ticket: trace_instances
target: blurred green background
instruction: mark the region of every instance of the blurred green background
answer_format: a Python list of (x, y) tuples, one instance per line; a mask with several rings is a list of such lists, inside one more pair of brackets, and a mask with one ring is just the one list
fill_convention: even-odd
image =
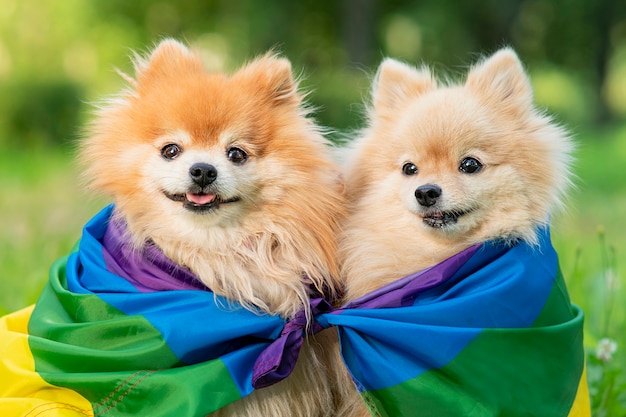
[[(217, 70), (232, 70), (247, 60), (274, 47), (291, 60), (313, 105), (319, 122), (336, 130), (336, 137), (361, 127), (363, 106), (375, 68), (385, 55), (417, 64), (431, 64), (439, 74), (454, 78), (463, 74), (471, 62), (507, 44), (514, 47), (526, 65), (535, 88), (536, 101), (572, 131), (578, 143), (577, 188), (568, 205), (570, 210), (553, 218), (553, 236), (573, 300), (586, 311), (586, 343), (591, 353), (599, 338), (609, 337), (619, 342), (613, 367), (626, 370), (626, 290), (624, 286), (626, 239), (626, 2), (621, 0), (485, 0), (480, 2), (447, 0), (427, 1), (389, 0), (209, 0), (205, 1), (91, 0), (0, 0), (0, 314), (34, 303), (46, 279), (49, 264), (68, 250), (80, 235), (81, 225), (107, 201), (85, 195), (77, 181), (78, 173), (73, 161), (73, 146), (90, 117), (91, 103), (126, 86), (114, 69), (132, 74), (131, 51), (145, 52), (163, 37), (172, 36), (202, 49), (207, 66)], [(596, 415), (626, 415), (624, 372), (617, 372), (609, 389), (607, 363), (589, 369), (594, 393)]]

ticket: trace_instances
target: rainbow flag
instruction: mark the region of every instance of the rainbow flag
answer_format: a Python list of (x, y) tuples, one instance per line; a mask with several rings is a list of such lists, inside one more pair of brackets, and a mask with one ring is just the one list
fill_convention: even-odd
[(87, 224), (76, 251), (52, 265), (49, 282), (35, 305), (0, 319), (0, 416), (177, 416), (204, 416), (252, 392), (252, 374), (255, 361), (269, 343), (278, 339), (285, 323), (282, 318), (250, 312), (208, 291), (189, 272), (174, 265), (151, 245), (140, 255), (124, 245), (122, 225), (111, 220), (113, 207), (109, 206)]
[(133, 251), (124, 243), (124, 226), (115, 217), (110, 205), (87, 224), (74, 252), (53, 264), (47, 285), (36, 305), (0, 318), (0, 416), (153, 416), (200, 417), (288, 376), (307, 333), (335, 325), (339, 330), (343, 358), (363, 399), (375, 416), (590, 416), (582, 344), (582, 313), (570, 303), (547, 230), (542, 231), (540, 248), (532, 248), (522, 243), (508, 249), (493, 242), (467, 249), (440, 264), (407, 277), (334, 311), (323, 299), (310, 300), (315, 322), (308, 323), (303, 312), (287, 322), (279, 317), (251, 312), (209, 291), (190, 272), (171, 263), (156, 247), (148, 245), (141, 253)]
[(471, 247), (433, 267), (406, 277), (347, 305), (341, 309), (323, 315), (317, 319), (324, 326), (338, 326), (343, 358), (364, 401), (374, 416), (492, 417), (541, 416), (590, 416), (590, 409), (585, 373), (583, 343), (583, 313), (571, 304), (547, 229), (540, 231), (540, 246), (535, 248), (521, 242), (510, 248), (494, 242)]

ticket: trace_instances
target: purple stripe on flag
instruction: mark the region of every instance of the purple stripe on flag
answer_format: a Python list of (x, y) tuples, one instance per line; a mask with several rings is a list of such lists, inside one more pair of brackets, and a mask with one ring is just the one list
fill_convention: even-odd
[(341, 309), (370, 308), (385, 308), (400, 307), (412, 305), (415, 298), (418, 294), (426, 290), (441, 284), (452, 277), (476, 252), (482, 245), (478, 244), (468, 248), (433, 266), (399, 279), (347, 304)]
[(103, 238), (103, 255), (107, 270), (124, 278), (142, 293), (172, 290), (208, 290), (200, 280), (188, 270), (179, 266), (166, 257), (155, 244), (148, 244), (140, 249), (133, 248), (126, 237), (126, 227), (125, 222), (112, 215)]

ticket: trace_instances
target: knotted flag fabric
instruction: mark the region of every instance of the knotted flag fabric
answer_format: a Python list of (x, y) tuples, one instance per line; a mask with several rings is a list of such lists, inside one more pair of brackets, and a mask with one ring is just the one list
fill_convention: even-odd
[(363, 399), (375, 416), (581, 416), (590, 416), (582, 346), (582, 313), (570, 303), (547, 230), (542, 230), (538, 248), (521, 243), (509, 248), (492, 242), (472, 247), (435, 266), (402, 279), (334, 311), (323, 299), (311, 300), (314, 323), (301, 313), (288, 322), (280, 317), (251, 312), (210, 292), (188, 271), (173, 264), (153, 245), (138, 253), (125, 244), (123, 224), (115, 221), (111, 205), (87, 224), (76, 251), (52, 265), (49, 281), (36, 305), (0, 318), (0, 416), (203, 416), (289, 375), (306, 332), (333, 326), (338, 327), (343, 358)]
[(582, 311), (571, 305), (547, 228), (542, 229), (538, 248), (522, 242), (510, 247), (494, 241), (471, 247), (433, 267), (401, 279), (318, 319), (323, 326), (337, 326), (339, 333), (343, 359), (373, 416), (493, 417), (540, 416), (590, 416), (590, 411), (584, 364)]

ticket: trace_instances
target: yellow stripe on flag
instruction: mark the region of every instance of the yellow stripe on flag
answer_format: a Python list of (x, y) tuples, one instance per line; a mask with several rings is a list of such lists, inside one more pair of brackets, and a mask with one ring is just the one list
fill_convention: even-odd
[(2, 416), (13, 417), (58, 417), (94, 416), (90, 402), (73, 390), (50, 385), (35, 372), (35, 362), (29, 347), (27, 327), (34, 305), (24, 309), (0, 318), (0, 408)]
[(591, 415), (590, 406), (590, 401), (587, 381), (586, 372), (586, 365), (583, 370), (577, 391), (576, 397), (573, 405), (567, 417), (588, 417)]

